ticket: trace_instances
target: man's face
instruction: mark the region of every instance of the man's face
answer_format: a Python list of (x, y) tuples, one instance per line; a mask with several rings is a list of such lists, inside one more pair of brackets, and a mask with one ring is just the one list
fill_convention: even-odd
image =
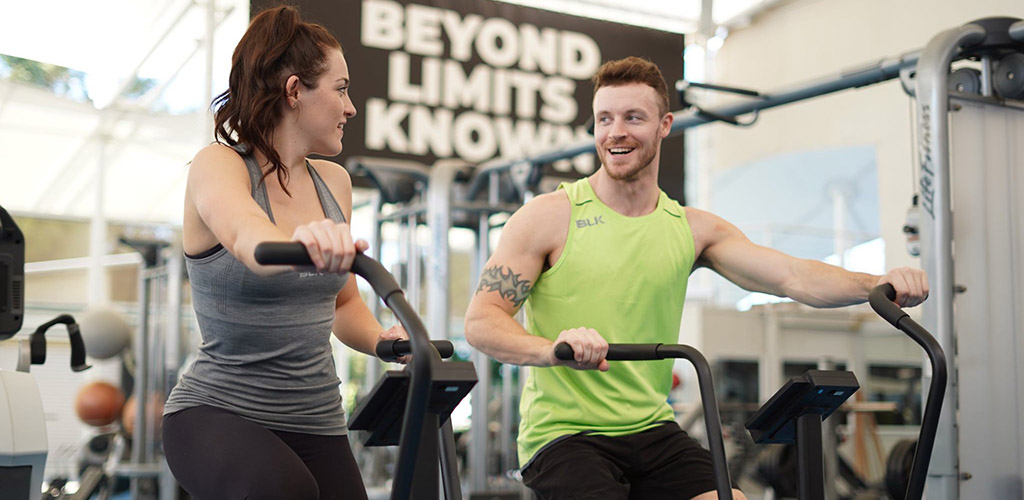
[(669, 114), (662, 115), (659, 110), (657, 92), (650, 86), (639, 82), (622, 85), (601, 87), (595, 94), (593, 105), (595, 120), (595, 139), (598, 155), (607, 173), (615, 180), (634, 180), (658, 158), (661, 140), (668, 135), (672, 120)]

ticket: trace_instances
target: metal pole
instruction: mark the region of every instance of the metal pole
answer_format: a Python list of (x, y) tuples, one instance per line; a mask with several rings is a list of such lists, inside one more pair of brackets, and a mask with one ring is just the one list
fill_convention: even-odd
[(992, 80), (993, 74), (993, 61), (991, 55), (986, 55), (981, 57), (981, 64), (980, 87), (981, 95), (992, 98), (993, 94)]
[[(838, 444), (835, 419), (827, 419), (821, 422), (821, 448), (824, 481), (823, 486), (824, 499), (829, 500), (838, 500), (839, 498), (836, 486), (836, 481), (839, 477), (839, 467)], [(818, 370), (836, 370), (836, 363), (829, 357), (820, 358), (817, 366)]]
[(199, 114), (201, 120), (203, 121), (201, 130), (205, 131), (202, 141), (212, 140), (214, 134), (214, 126), (210, 114), (210, 108), (213, 98), (214, 51), (214, 36), (217, 28), (216, 15), (216, 0), (206, 0), (206, 34), (204, 42), (205, 48), (205, 73), (203, 97), (204, 101)]
[(821, 414), (813, 413), (807, 413), (797, 417), (797, 437), (796, 442), (798, 457), (798, 500), (824, 500), (824, 475), (822, 455), (822, 423)]
[[(374, 222), (371, 235), (370, 248), (371, 257), (378, 262), (381, 262), (382, 248), (383, 243), (382, 228), (383, 223), (380, 216), (383, 208), (383, 195), (378, 191), (374, 193), (372, 204), (374, 207)], [(375, 318), (380, 319), (381, 304), (381, 300), (373, 300), (370, 305), (371, 312)]]
[(439, 437), (439, 445), (441, 452), (440, 462), (441, 482), (444, 489), (444, 496), (445, 500), (462, 500), (461, 485), (460, 485), (457, 465), (458, 459), (455, 448), (454, 434), (450, 417), (441, 426)]
[(514, 366), (510, 364), (503, 364), (501, 368), (502, 382), (500, 446), (501, 450), (501, 472), (504, 473), (516, 468), (516, 447), (512, 435), (514, 406), (514, 387), (513, 383), (514, 371)]
[[(919, 131), (919, 151), (921, 204), (925, 216), (920, 228), (922, 247), (922, 264), (931, 284), (931, 298), (923, 304), (925, 327), (934, 333), (945, 352), (955, 353), (955, 333), (953, 329), (953, 305), (954, 285), (952, 251), (952, 226), (950, 185), (948, 111), (948, 79), (949, 67), (959, 47), (980, 42), (985, 36), (984, 30), (976, 25), (967, 25), (942, 32), (931, 40), (922, 53), (917, 67), (916, 90)], [(956, 370), (948, 378), (947, 395), (941, 413), (948, 416), (939, 423), (927, 492), (928, 499), (959, 499), (957, 407), (958, 403)]]
[[(150, 324), (149, 319), (150, 281), (148, 264), (144, 258), (139, 267), (139, 294), (138, 301), (139, 305), (134, 354), (136, 366), (133, 392), (135, 399), (135, 419), (132, 437), (134, 445), (131, 451), (131, 463), (136, 466), (145, 462), (144, 450), (145, 430), (145, 412), (146, 382), (149, 372), (148, 361)], [(143, 489), (140, 482), (145, 480), (133, 476), (130, 481), (130, 487), (132, 498), (143, 498)]]
[(421, 292), (423, 284), (422, 279), (421, 258), (417, 236), (418, 230), (418, 213), (412, 213), (406, 219), (406, 223), (404, 228), (407, 259), (407, 291), (410, 302), (415, 311), (419, 312), (422, 308)]
[(167, 331), (166, 344), (166, 355), (163, 362), (165, 368), (160, 374), (163, 378), (163, 384), (161, 388), (165, 391), (173, 386), (177, 380), (178, 370), (183, 361), (188, 348), (187, 342), (182, 331), (181, 313), (183, 304), (182, 293), (184, 278), (184, 261), (181, 237), (176, 237), (168, 249), (166, 265), (168, 284), (168, 308), (166, 322)]
[(433, 339), (445, 339), (449, 337), (449, 251), (448, 238), (451, 227), (451, 194), (456, 172), (463, 165), (445, 161), (437, 161), (430, 173), (427, 194), (427, 224), (431, 232), (430, 252), (427, 258), (428, 262), (427, 277), (428, 282), (427, 293), (427, 319), (428, 329)]
[[(379, 191), (374, 194), (373, 203), (375, 210), (373, 230), (371, 236), (371, 256), (376, 262), (381, 262), (381, 258), (383, 242), (382, 227), (383, 223), (380, 216), (383, 206), (383, 196)], [(381, 363), (379, 359), (373, 357), (367, 359), (365, 367), (364, 378), (361, 383), (364, 393), (368, 393), (374, 386), (381, 373)], [(382, 308), (381, 299), (371, 300), (370, 308), (374, 317), (380, 320)], [(376, 450), (370, 450), (369, 453), (380, 453)], [(349, 279), (356, 279), (352, 275)]]
[(759, 400), (766, 401), (772, 395), (774, 390), (781, 385), (782, 372), (780, 350), (780, 342), (781, 338), (778, 313), (774, 304), (769, 303), (764, 306), (762, 316), (764, 320), (763, 355), (761, 356), (759, 368), (760, 375), (759, 392)]
[[(479, 351), (474, 351), (474, 364), (477, 368), (478, 384), (473, 388), (469, 454), (470, 471), (469, 471), (471, 491), (476, 492), (487, 489), (489, 420), (488, 406), (491, 383), (490, 371), (491, 359)], [(473, 274), (478, 280), (489, 257), (489, 213), (481, 212), (479, 219), (478, 243)], [(496, 173), (488, 178), (488, 201), (492, 206), (497, 204), (500, 186), (498, 174)]]
[(152, 270), (151, 284), (154, 288), (153, 304), (156, 311), (153, 327), (149, 332), (148, 349), (147, 374), (145, 378), (146, 394), (143, 406), (147, 411), (136, 415), (136, 425), (141, 421), (145, 422), (144, 463), (148, 465), (155, 463), (156, 455), (156, 425), (154, 412), (155, 408), (154, 403), (158, 400), (163, 401), (163, 390), (164, 360), (166, 353), (167, 332), (164, 323), (170, 313), (169, 283), (168, 268), (166, 264), (166, 250), (158, 251), (162, 265)]
[(474, 351), (473, 361), (477, 371), (478, 382), (472, 390), (470, 439), (468, 452), (469, 464), (469, 477), (470, 491), (474, 493), (488, 489), (488, 466), (489, 456), (488, 452), (489, 422), (488, 405), (491, 382), (490, 371), (491, 362), (489, 358), (478, 351)]

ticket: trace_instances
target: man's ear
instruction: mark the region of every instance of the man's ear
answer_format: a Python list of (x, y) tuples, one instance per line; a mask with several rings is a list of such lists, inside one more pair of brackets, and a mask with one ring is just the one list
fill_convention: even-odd
[(674, 116), (672, 112), (668, 112), (662, 117), (660, 129), (660, 134), (661, 138), (667, 138), (671, 131), (671, 127), (674, 121)]
[(296, 108), (298, 104), (300, 81), (296, 75), (291, 75), (286, 80), (284, 88), (287, 106), (292, 108)]

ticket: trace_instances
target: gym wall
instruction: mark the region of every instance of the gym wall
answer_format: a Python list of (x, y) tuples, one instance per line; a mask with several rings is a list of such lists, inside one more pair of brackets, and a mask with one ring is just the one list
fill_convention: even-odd
[[(799, 0), (779, 5), (756, 18), (750, 26), (732, 29), (715, 60), (712, 82), (758, 89), (769, 92), (833, 75), (847, 69), (923, 48), (936, 33), (983, 17), (998, 16), (1024, 17), (1024, 4), (1018, 0), (981, 0), (970, 2), (954, 0), (856, 1)], [(916, 264), (917, 259), (908, 256), (901, 231), (916, 184), (916, 161), (912, 139), (913, 130), (911, 101), (896, 80), (859, 89), (849, 90), (766, 111), (753, 128), (739, 129), (724, 125), (707, 126), (710, 148), (704, 160), (715, 175), (765, 158), (848, 148), (873, 148), (876, 162), (881, 237), (886, 241), (886, 267)], [(821, 195), (802, 191), (799, 178), (777, 183), (772, 189), (790, 190), (791, 198)]]

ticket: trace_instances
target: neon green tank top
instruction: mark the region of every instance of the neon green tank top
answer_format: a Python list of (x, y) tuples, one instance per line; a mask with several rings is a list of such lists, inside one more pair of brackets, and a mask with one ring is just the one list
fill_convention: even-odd
[[(695, 258), (694, 240), (683, 208), (661, 191), (656, 210), (641, 217), (626, 217), (599, 201), (586, 177), (571, 184), (562, 183), (571, 204), (571, 221), (564, 249), (555, 265), (540, 275), (526, 302), (526, 326), (529, 333), (553, 340), (564, 330), (579, 327), (594, 328), (610, 343), (677, 343), (687, 283)], [(565, 367), (531, 367), (520, 402), (521, 421), (518, 440), (519, 460), (524, 467), (543, 446), (562, 436), (585, 432), (611, 436), (634, 434), (673, 419), (673, 411), (666, 402), (672, 379), (672, 360), (636, 362), (612, 362), (608, 372), (580, 371)]]

